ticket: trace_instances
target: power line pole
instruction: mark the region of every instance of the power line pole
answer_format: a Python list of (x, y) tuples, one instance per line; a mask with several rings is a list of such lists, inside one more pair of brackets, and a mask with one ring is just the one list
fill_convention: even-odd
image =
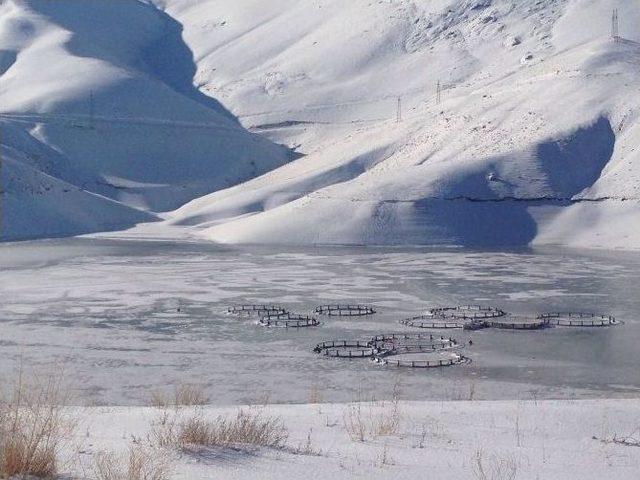
[(398, 97), (397, 100), (397, 123), (400, 123), (402, 120), (402, 110), (401, 97)]
[(618, 10), (617, 8), (613, 10), (612, 17), (612, 29), (611, 34), (614, 41), (615, 42), (619, 42), (620, 38), (619, 33), (619, 23)]
[(95, 128), (94, 121), (94, 112), (95, 108), (94, 103), (94, 95), (93, 91), (90, 92), (89, 103), (89, 126), (90, 130)]
[(436, 105), (440, 105), (441, 101), (441, 98), (442, 88), (440, 80), (439, 79), (437, 83), (436, 96)]

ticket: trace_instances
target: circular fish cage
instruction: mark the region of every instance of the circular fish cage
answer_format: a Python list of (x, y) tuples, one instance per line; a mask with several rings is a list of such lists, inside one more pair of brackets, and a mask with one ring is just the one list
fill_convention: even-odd
[(262, 316), (259, 321), (260, 326), (268, 327), (293, 328), (315, 327), (321, 324), (316, 318), (296, 314), (286, 313), (284, 314), (278, 314)]
[(464, 330), (473, 331), (479, 330), (489, 327), (488, 323), (484, 320), (480, 319), (475, 319), (477, 320), (473, 320), (466, 322), (463, 328)]
[(387, 334), (383, 334), (377, 335), (371, 338), (370, 343), (385, 342), (407, 342), (414, 341), (418, 342), (426, 340), (430, 341), (436, 339), (445, 339), (446, 337), (425, 333), (391, 333)]
[(395, 349), (404, 347), (428, 350), (442, 350), (456, 348), (460, 346), (456, 340), (452, 338), (442, 336), (438, 337), (431, 334), (424, 334), (419, 333), (415, 334), (389, 334), (377, 335), (370, 340), (370, 344), (374, 346), (380, 351), (391, 351)]
[(415, 344), (383, 344), (379, 350), (377, 355), (380, 357), (392, 356), (396, 355), (407, 354), (430, 353), (439, 352), (456, 348), (462, 348), (454, 340), (454, 343), (437, 343)]
[(316, 345), (313, 350), (315, 352), (326, 356), (338, 358), (368, 358), (372, 357), (377, 353), (377, 349), (370, 342), (354, 340), (337, 340), (322, 342)]
[(427, 314), (429, 315), (422, 315), (408, 318), (400, 321), (401, 324), (410, 327), (429, 329), (459, 329), (464, 328), (467, 322), (466, 321), (453, 318), (438, 317), (433, 315)]
[(315, 313), (320, 315), (335, 316), (364, 316), (376, 314), (376, 311), (373, 307), (365, 305), (332, 304), (330, 305), (322, 305), (315, 308)]
[(250, 304), (246, 304), (244, 305), (238, 305), (229, 307), (226, 311), (230, 314), (249, 316), (254, 315), (261, 316), (282, 315), (287, 313), (286, 309), (278, 305)]
[(454, 352), (431, 352), (427, 353), (417, 352), (403, 352), (401, 353), (384, 356), (376, 356), (374, 361), (379, 364), (387, 366), (414, 368), (437, 368), (457, 365), (470, 362), (469, 358)]
[(623, 322), (610, 315), (601, 315), (589, 313), (569, 312), (553, 312), (541, 314), (537, 317), (539, 320), (544, 321), (549, 325), (557, 326), (576, 327), (604, 327), (621, 325)]
[(519, 330), (535, 330), (545, 328), (549, 325), (546, 320), (533, 317), (522, 317), (509, 315), (504, 317), (497, 318), (484, 321), (487, 327), (502, 329)]
[(501, 317), (507, 315), (504, 311), (496, 307), (475, 305), (460, 305), (456, 306), (448, 306), (433, 308), (428, 311), (428, 315), (435, 317), (454, 319), (470, 320), (485, 319)]

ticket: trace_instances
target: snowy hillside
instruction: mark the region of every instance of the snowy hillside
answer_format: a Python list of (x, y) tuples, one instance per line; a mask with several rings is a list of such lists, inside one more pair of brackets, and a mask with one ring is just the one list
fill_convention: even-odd
[(244, 130), (219, 103), (194, 89), (192, 79), (195, 69), (191, 52), (181, 38), (181, 25), (154, 7), (134, 0), (100, 1), (8, 0), (0, 3), (0, 127), (2, 131), (3, 239), (22, 238), (80, 233), (126, 227), (142, 221), (156, 220), (155, 212), (171, 210), (193, 198), (270, 170), (288, 160), (289, 151)]
[[(627, 3), (583, 0), (526, 2), (486, 1), (388, 2), (254, 2), (241, 8), (213, 8), (205, 3), (171, 2), (172, 11), (185, 25), (186, 41), (203, 47), (195, 50), (203, 91), (212, 91), (247, 124), (277, 140), (298, 144), (307, 156), (250, 183), (191, 202), (177, 212), (175, 223), (201, 223), (205, 237), (224, 242), (395, 243), (484, 245), (522, 245), (535, 242), (640, 247), (638, 197), (640, 171), (635, 166), (637, 75), (640, 49), (631, 39), (615, 43), (610, 38), (612, 8), (620, 7), (621, 33), (631, 32), (640, 14), (638, 7)], [(254, 53), (246, 62), (232, 63), (242, 50)], [(397, 97), (401, 97), (402, 121), (396, 124)], [(435, 100), (438, 80), (444, 85), (440, 104)], [(219, 11), (208, 24), (202, 21), (206, 11)]]
[[(291, 243), (422, 244), (488, 246), (540, 244), (640, 248), (640, 190), (638, 96), (640, 6), (619, 0), (383, 0), (242, 0), (187, 0), (56, 2), (11, 0), (3, 6), (1, 47), (6, 72), (0, 78), (1, 107), (7, 132), (4, 157), (81, 188), (78, 193), (105, 204), (105, 224), (119, 219), (124, 227), (144, 220), (152, 212), (168, 212), (162, 222), (134, 230), (148, 234), (192, 235), (229, 243)], [(611, 12), (619, 8), (621, 42), (611, 39)], [(16, 205), (4, 208), (19, 218), (25, 208), (15, 192)], [(291, 154), (276, 143), (289, 145), (304, 156), (290, 162)], [(36, 66), (43, 63), (56, 67), (40, 72)], [(55, 200), (56, 208), (65, 209), (68, 202)], [(233, 118), (254, 133), (250, 136)]]

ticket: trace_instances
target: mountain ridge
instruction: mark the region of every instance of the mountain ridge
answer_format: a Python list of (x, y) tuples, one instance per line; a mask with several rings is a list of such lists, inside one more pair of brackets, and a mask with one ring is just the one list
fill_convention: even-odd
[[(390, 0), (386, 2), (321, 0), (221, 1), (154, 0), (145, 4), (165, 16), (188, 50), (167, 81), (215, 108), (233, 124), (259, 134), (254, 159), (248, 162), (240, 154), (254, 139), (242, 135), (223, 150), (238, 160), (211, 163), (227, 180), (215, 182), (201, 171), (202, 182), (183, 195), (138, 171), (139, 179), (99, 172), (111, 187), (99, 186), (93, 190), (156, 216), (160, 221), (128, 230), (125, 235), (191, 237), (227, 243), (348, 244), (432, 244), (474, 247), (552, 244), (612, 248), (640, 248), (640, 172), (635, 145), (640, 137), (636, 80), (640, 67), (640, 46), (630, 34), (640, 17), (639, 7), (612, 0), (542, 0), (533, 4), (507, 0)], [(193, 141), (164, 166), (173, 178), (187, 151), (194, 160), (207, 157), (207, 148), (193, 153)], [(611, 10), (620, 9), (622, 39), (611, 39)], [(179, 128), (198, 128), (188, 108)], [(127, 195), (113, 190), (148, 183)], [(299, 152), (300, 156), (278, 149), (266, 139)], [(170, 123), (147, 127), (171, 129)], [(124, 139), (128, 145), (141, 130)], [(154, 46), (162, 53), (165, 39)], [(170, 64), (159, 77), (167, 78)]]

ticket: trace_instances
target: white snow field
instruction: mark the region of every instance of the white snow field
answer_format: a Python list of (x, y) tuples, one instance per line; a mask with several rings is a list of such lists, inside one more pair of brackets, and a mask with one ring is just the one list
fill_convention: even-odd
[[(259, 411), (264, 416), (280, 416), (290, 433), (284, 450), (204, 448), (196, 451), (170, 454), (160, 451), (151, 454), (169, 457), (171, 464), (171, 479), (206, 480), (213, 479), (259, 479), (263, 480), (300, 479), (436, 479), (601, 480), (606, 478), (636, 480), (640, 469), (640, 448), (611, 443), (613, 437), (625, 438), (638, 428), (638, 400), (609, 400), (597, 402), (583, 400), (579, 401), (451, 402), (401, 402), (396, 406), (399, 422), (398, 432), (387, 435), (366, 435), (364, 443), (350, 438), (344, 426), (345, 420), (357, 407), (345, 404), (243, 407), (245, 411)], [(116, 452), (124, 455), (132, 437), (144, 444), (153, 423), (159, 424), (162, 412), (154, 408), (122, 408), (100, 407), (81, 410), (74, 447), (64, 453), (88, 471), (93, 458), (103, 452)], [(394, 412), (392, 403), (377, 403), (360, 405), (360, 415), (365, 424)], [(219, 415), (234, 417), (237, 408), (205, 408), (195, 415), (213, 420)], [(178, 418), (187, 418), (195, 413), (186, 408), (178, 414)], [(480, 476), (477, 460), (479, 454), (486, 476)], [(71, 470), (83, 472), (80, 466)]]
[[(0, 114), (3, 160), (3, 240), (121, 229), (161, 219), (127, 234), (203, 238), (226, 243), (351, 244), (409, 244), (483, 246), (546, 244), (633, 249), (640, 247), (640, 182), (636, 148), (639, 137), (637, 79), (640, 63), (639, 4), (620, 0), (419, 0), (242, 0), (88, 0), (5, 0), (0, 6)], [(612, 9), (619, 8), (621, 41), (611, 39)], [(304, 156), (297, 157), (278, 143), (288, 145)]]

